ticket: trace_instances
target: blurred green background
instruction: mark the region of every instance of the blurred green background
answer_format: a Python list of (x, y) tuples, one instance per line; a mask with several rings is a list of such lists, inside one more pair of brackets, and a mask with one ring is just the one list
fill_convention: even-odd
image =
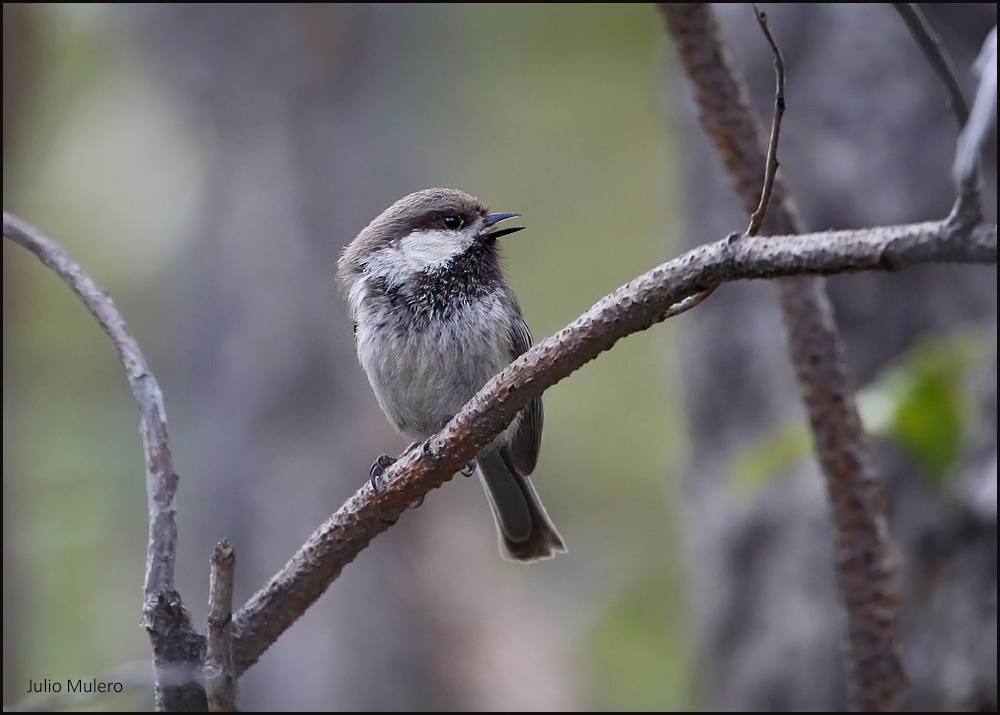
[[(352, 71), (330, 107), (346, 112), (371, 83), (389, 102), (371, 116), (388, 139), (373, 178), (358, 181), (353, 213), (335, 235), (309, 236), (329, 246), (329, 277), (339, 248), (395, 198), (418, 188), (449, 185), (475, 194), (496, 210), (520, 212), (528, 228), (505, 245), (505, 264), (536, 340), (556, 332), (607, 293), (674, 254), (679, 229), (674, 138), (661, 109), (667, 52), (662, 25), (652, 5), (508, 5), (380, 6), (333, 39), (370, 63)], [(270, 67), (269, 86), (302, 83), (303, 69), (266, 61), (227, 81), (236, 86), (224, 120), (206, 119), (205, 98), (186, 92), (212, 58), (175, 42), (179, 26), (210, 34), (225, 13), (235, 35), (251, 6), (231, 6), (210, 19), (111, 5), (34, 5), (4, 8), (4, 205), (62, 243), (114, 297), (162, 382), (181, 476), (181, 591), (190, 609), (203, 616), (208, 554), (218, 534), (230, 537), (241, 559), (269, 538), (269, 522), (238, 526), (243, 508), (224, 489), (203, 491), (215, 468), (195, 449), (198, 373), (221, 370), (201, 360), (188, 331), (205, 300), (192, 285), (214, 279), (205, 238), (221, 221), (215, 202), (240, 202), (237, 193), (218, 189), (223, 140), (238, 146), (240, 127), (273, 109), (264, 90), (254, 103), (255, 67)], [(403, 520), (418, 529), (453, 491), (474, 527), (480, 587), (498, 595), (511, 588), (547, 626), (511, 648), (557, 654), (535, 676), (556, 691), (549, 699), (526, 692), (489, 697), (491, 682), (424, 699), (403, 687), (403, 702), (482, 708), (682, 709), (690, 706), (692, 665), (675, 509), (682, 434), (672, 344), (674, 324), (632, 337), (545, 394), (546, 430), (535, 484), (571, 550), (565, 558), (522, 570), (500, 561), (479, 486), (453, 481)], [(149, 660), (149, 644), (139, 625), (146, 531), (144, 482), (135, 408), (109, 342), (67, 289), (25, 252), (4, 243), (4, 703), (21, 701), (27, 680), (99, 677)], [(278, 504), (326, 477), (320, 468), (298, 482), (283, 476), (284, 460), (295, 461), (294, 438), (271, 462), (251, 498)], [(260, 566), (236, 571), (244, 599), (320, 523), (309, 514)], [(365, 384), (354, 387), (376, 432), (365, 458), (402, 446), (375, 413)], [(189, 520), (197, 500), (211, 513), (216, 499), (229, 505), (223, 525), (202, 535)], [(262, 706), (253, 693), (268, 689), (267, 656), (245, 679), (246, 708)], [(325, 310), (338, 316), (316, 340), (345, 341), (342, 303), (331, 290)], [(127, 710), (152, 704), (147, 691), (101, 700), (96, 707)], [(364, 479), (359, 468), (336, 499), (322, 500), (320, 513), (331, 513)], [(284, 651), (285, 668), (308, 670), (312, 656)], [(318, 35), (339, 25), (299, 21), (291, 27)], [(234, 323), (220, 320), (209, 330), (223, 346)], [(287, 708), (345, 704), (320, 699), (282, 702)], [(297, 394), (279, 383), (266, 388), (294, 405)], [(367, 551), (344, 574), (353, 579), (366, 568)], [(351, 133), (331, 119), (340, 141), (351, 144)], [(390, 636), (373, 631), (361, 636), (376, 644)], [(383, 687), (395, 674), (378, 667)], [(275, 271), (277, 286), (295, 277)], [(222, 439), (213, 457), (227, 460)], [(351, 172), (332, 191), (351, 185)], [(325, 677), (324, 666), (304, 678)], [(327, 79), (298, 90), (307, 94)]]

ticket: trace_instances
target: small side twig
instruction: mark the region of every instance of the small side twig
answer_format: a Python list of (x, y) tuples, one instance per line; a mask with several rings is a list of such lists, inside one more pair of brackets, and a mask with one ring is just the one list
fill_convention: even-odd
[[(32, 226), (5, 211), (3, 215), (3, 235), (30, 251), (75, 293), (108, 336), (121, 362), (140, 413), (140, 429), (144, 449), (149, 520), (149, 533), (144, 590), (143, 622), (153, 645), (157, 708), (166, 710), (205, 709), (204, 691), (198, 683), (203, 639), (194, 629), (191, 619), (174, 587), (177, 532), (175, 500), (179, 479), (173, 468), (162, 392), (138, 344), (110, 296), (95, 283), (64, 249)], [(191, 677), (184, 683), (177, 676), (178, 670), (186, 670)]]
[(663, 321), (680, 315), (691, 310), (699, 305), (709, 298), (721, 284), (716, 284), (695, 294), (682, 299), (669, 307), (662, 317)]
[(745, 232), (746, 236), (756, 236), (763, 224), (769, 207), (775, 179), (779, 165), (777, 158), (777, 151), (785, 108), (785, 65), (781, 52), (770, 31), (765, 13), (754, 2), (753, 7), (755, 17), (773, 53), (776, 79), (775, 104), (767, 150), (765, 174), (759, 205), (751, 216), (750, 222)]
[(223, 539), (216, 545), (211, 558), (209, 608), (207, 618), (207, 638), (204, 668), (206, 692), (209, 710), (213, 712), (236, 712), (236, 680), (233, 669), (231, 639), (234, 573), (236, 560), (235, 553), (228, 540)]
[(954, 115), (959, 129), (965, 126), (969, 117), (969, 107), (953, 64), (940, 38), (927, 21), (917, 4), (913, 3), (892, 3), (894, 8), (904, 21), (917, 44), (945, 87), (949, 98), (949, 106)]
[[(894, 8), (903, 20), (917, 44), (944, 86), (948, 95), (950, 108), (955, 117), (960, 132), (969, 123), (970, 109), (953, 64), (940, 38), (930, 25), (916, 3), (892, 3)], [(981, 210), (981, 200), (979, 194), (978, 167), (978, 155), (974, 155), (970, 166), (958, 179), (958, 197), (955, 212), (978, 219)]]
[[(785, 107), (785, 67), (783, 58), (767, 24), (766, 14), (760, 10), (756, 3), (752, 3), (755, 17), (771, 48), (775, 58), (774, 62), (776, 77), (775, 106), (768, 145), (765, 172), (759, 204), (750, 217), (750, 221), (743, 235), (748, 238), (757, 235), (766, 218), (779, 165), (777, 158), (777, 150)], [(696, 307), (705, 301), (716, 291), (720, 284), (716, 284), (706, 288), (701, 292), (691, 296), (670, 307), (663, 319), (673, 318)], [(738, 238), (739, 234), (734, 234), (732, 238)]]

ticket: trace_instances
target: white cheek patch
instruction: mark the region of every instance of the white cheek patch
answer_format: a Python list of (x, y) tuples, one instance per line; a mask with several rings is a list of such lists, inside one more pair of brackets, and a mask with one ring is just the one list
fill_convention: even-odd
[(459, 232), (435, 230), (422, 230), (412, 232), (400, 241), (398, 250), (407, 266), (415, 270), (424, 270), (445, 265), (454, 258), (468, 249), (472, 241), (472, 237), (463, 232)]
[(442, 267), (469, 248), (475, 239), (475, 231), (471, 227), (461, 232), (434, 230), (426, 230), (416, 231), (408, 235), (395, 244), (378, 250), (368, 259), (365, 273), (370, 276), (378, 276), (387, 280), (390, 284), (401, 285), (415, 273)]

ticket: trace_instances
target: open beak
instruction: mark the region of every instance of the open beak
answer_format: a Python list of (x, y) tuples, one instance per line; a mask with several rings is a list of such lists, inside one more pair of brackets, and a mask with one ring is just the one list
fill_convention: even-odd
[[(483, 240), (494, 240), (521, 230), (526, 227), (521, 226), (519, 227), (513, 227), (481, 232), (478, 237)], [(485, 224), (485, 228), (489, 228), (499, 222), (510, 218), (519, 217), (520, 215), (516, 213), (492, 213), (487, 216)]]

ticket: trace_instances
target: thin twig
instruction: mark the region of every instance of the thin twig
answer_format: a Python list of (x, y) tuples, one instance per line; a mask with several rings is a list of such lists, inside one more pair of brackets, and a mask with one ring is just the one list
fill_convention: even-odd
[[(759, 204), (752, 214), (744, 236), (756, 236), (766, 217), (779, 164), (777, 160), (777, 150), (785, 107), (785, 67), (782, 55), (768, 28), (766, 14), (760, 10), (757, 4), (753, 2), (752, 6), (756, 19), (772, 49), (775, 58), (774, 62), (776, 77), (775, 109), (773, 116), (762, 190)], [(664, 319), (675, 317), (700, 305), (712, 295), (719, 286), (717, 283), (671, 307)]]
[(648, 328), (670, 316), (673, 307), (704, 291), (704, 286), (739, 280), (810, 274), (829, 274), (867, 270), (898, 270), (917, 264), (943, 262), (995, 264), (997, 259), (996, 225), (973, 227), (945, 221), (913, 225), (740, 240), (730, 237), (699, 247), (644, 274), (598, 302), (572, 324), (532, 348), (491, 381), (458, 414), (443, 431), (426, 442), (424, 449), (412, 449), (385, 472), (383, 486), (376, 497), (366, 484), (314, 533), (285, 566), (235, 614), (233, 626), (234, 669), (237, 677), (259, 659), (263, 652), (309, 608), (357, 555), (411, 505), (447, 481), (508, 425), (510, 420), (524, 405), (629, 335)]
[[(169, 447), (165, 411), (161, 390), (140, 348), (110, 296), (96, 284), (70, 256), (67, 251), (21, 219), (3, 212), (3, 235), (32, 252), (76, 294), (108, 336), (124, 368), (131, 390), (140, 412), (140, 429), (144, 450), (149, 518), (149, 533), (144, 590), (143, 623), (153, 644), (158, 708), (171, 710), (200, 705), (204, 708), (204, 693), (196, 683), (202, 641), (174, 588), (174, 578), (177, 534), (175, 498), (179, 479), (174, 471)], [(190, 664), (195, 684), (177, 685), (165, 686), (166, 670), (174, 671), (184, 663)]]
[[(969, 107), (952, 61), (940, 38), (930, 25), (916, 3), (891, 3), (901, 17), (927, 60), (942, 83), (945, 87), (949, 100), (948, 104), (955, 117), (960, 133), (971, 118)], [(971, 166), (958, 178), (958, 197), (955, 212), (977, 219), (981, 211), (981, 200), (979, 195), (978, 154), (975, 154)]]
[(215, 547), (211, 560), (209, 607), (207, 619), (207, 633), (206, 654), (204, 667), (206, 691), (209, 709), (213, 712), (236, 712), (236, 680), (233, 670), (231, 639), (234, 575), (236, 555), (228, 540), (222, 539)]
[[(823, 281), (818, 278), (793, 278), (777, 282), (791, 357), (810, 422), (816, 455), (825, 477), (831, 507), (836, 571), (841, 600), (847, 613), (846, 666), (851, 704), (857, 709), (891, 709), (900, 706), (908, 687), (899, 651), (898, 590), (883, 508), (884, 501), (856, 404), (852, 378), (844, 365), (843, 350)], [(697, 3), (662, 3), (659, 7), (696, 94), (702, 126), (719, 151), (736, 192), (749, 212), (758, 202), (760, 166), (766, 165), (763, 128), (709, 5)], [(804, 233), (804, 227), (782, 181), (776, 175), (769, 210), (763, 229), (771, 233)]]
[(959, 131), (965, 126), (969, 117), (969, 107), (953, 64), (940, 38), (930, 25), (916, 3), (891, 3), (894, 8), (904, 21), (917, 44), (939, 78), (944, 85), (949, 98), (949, 106), (955, 117)]
[(663, 320), (669, 319), (678, 316), (691, 310), (701, 304), (713, 294), (721, 284), (717, 284), (685, 298), (676, 303), (669, 308), (663, 316)]
[(785, 65), (781, 52), (770, 31), (765, 13), (754, 2), (753, 7), (755, 17), (773, 53), (776, 79), (775, 104), (767, 152), (765, 174), (760, 200), (757, 208), (751, 216), (745, 235), (756, 236), (765, 220), (770, 203), (775, 179), (779, 165), (777, 158), (777, 151), (785, 106)]
[[(772, 49), (775, 57), (774, 63), (776, 75), (775, 111), (773, 116), (762, 191), (758, 206), (751, 215), (750, 222), (744, 233), (745, 236), (756, 236), (766, 217), (771, 198), (775, 178), (779, 164), (777, 160), (777, 152), (783, 115), (785, 110), (785, 68), (782, 55), (767, 26), (766, 14), (753, 2), (755, 17)], [(664, 319), (672, 318), (689, 311), (701, 304), (711, 296), (719, 286), (717, 283), (671, 307)]]

